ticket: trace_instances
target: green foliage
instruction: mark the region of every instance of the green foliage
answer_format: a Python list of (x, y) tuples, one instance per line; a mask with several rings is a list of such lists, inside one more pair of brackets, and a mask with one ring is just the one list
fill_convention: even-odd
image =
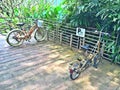
[(120, 64), (120, 46), (114, 45), (112, 46), (113, 54), (111, 55), (113, 60), (111, 61), (115, 63), (119, 62)]
[(107, 1), (101, 0), (104, 1), (104, 5), (103, 3), (102, 5), (103, 2), (101, 2), (100, 7), (101, 7), (100, 11), (96, 14), (96, 16), (100, 16), (101, 18), (101, 20), (106, 21), (107, 21), (105, 25), (106, 25), (106, 29), (110, 30), (110, 32), (114, 32), (115, 30), (115, 33), (118, 29), (120, 25), (120, 6), (119, 8), (120, 4), (120, 1), (119, 0), (115, 1), (117, 0), (105, 0)]
[(52, 6), (50, 7), (45, 10), (44, 9), (42, 16), (43, 14), (42, 18), (44, 18), (57, 21), (59, 22), (63, 22), (61, 21), (63, 20), (65, 15), (67, 11), (66, 11), (60, 6), (58, 6), (54, 7)]
[(67, 18), (67, 23), (71, 23), (71, 25), (77, 27), (77, 26), (88, 27), (93, 27), (98, 28), (99, 25), (99, 30), (103, 29), (111, 33), (114, 33), (112, 32), (117, 31), (120, 25), (120, 1), (118, 0), (75, 0), (71, 1), (73, 0), (66, 1), (66, 0), (62, 3), (65, 5), (65, 9), (69, 10), (70, 12)]
[(5, 20), (1, 18), (0, 21), (0, 23), (4, 22)]
[[(96, 22), (100, 19), (98, 18), (96, 18), (96, 13), (97, 9), (93, 9), (98, 6), (96, 6), (96, 2), (95, 1), (95, 6), (93, 2), (89, 3), (91, 2), (88, 0), (86, 0), (82, 1), (84, 0), (78, 1), (79, 0), (75, 0), (70, 2), (69, 0), (66, 4), (66, 2), (63, 3), (67, 6), (64, 8), (66, 8), (70, 11), (72, 11), (67, 18), (67, 20), (68, 18), (67, 23), (71, 23), (71, 25), (76, 27), (80, 26), (85, 27), (90, 27), (88, 26), (92, 27), (95, 27)], [(71, 3), (70, 5), (68, 4)]]
[[(118, 38), (117, 37), (116, 41), (110, 41), (106, 42), (106, 46), (105, 49), (109, 54), (111, 51), (111, 56), (109, 57), (113, 60), (111, 61), (115, 63), (119, 62), (120, 64), (120, 46), (118, 42), (117, 43), (118, 39), (117, 41)], [(106, 41), (108, 39), (107, 37)]]
[[(77, 27), (93, 27), (98, 29), (99, 30), (104, 30), (102, 31), (107, 32), (111, 34), (112, 36), (117, 37), (117, 36), (120, 32), (118, 32), (120, 29), (120, 0), (66, 0), (62, 3), (65, 5), (65, 9), (69, 10), (69, 14), (70, 15), (66, 16), (66, 23), (70, 23), (72, 26)], [(120, 50), (117, 48), (120, 48), (120, 44), (116, 44), (116, 42), (120, 42), (119, 40), (120, 38), (120, 34), (118, 38), (116, 41), (112, 42), (108, 42), (108, 45), (106, 50), (108, 50), (108, 52), (112, 52), (113, 54), (113, 56), (115, 56), (114, 60), (115, 62), (119, 60), (120, 60), (120, 56), (119, 54)], [(107, 39), (109, 39), (108, 37)]]
[[(33, 18), (34, 20), (35, 18), (38, 19), (38, 18), (41, 19), (45, 19), (55, 21), (62, 22), (62, 19), (63, 21), (65, 15), (67, 14), (67, 9), (66, 11), (63, 7), (62, 9), (62, 5), (57, 6), (53, 6), (50, 2), (48, 3), (46, 3), (42, 0), (33, 0), (35, 1), (31, 0), (26, 0), (28, 1), (23, 1), (23, 3), (17, 7), (14, 7), (13, 10), (14, 13), (12, 13), (13, 15), (13, 17), (11, 18), (11, 15), (9, 16), (6, 15), (6, 11), (4, 15), (5, 19), (4, 20), (8, 19), (12, 19), (13, 22), (15, 23), (22, 22), (31, 23)], [(2, 29), (1, 30), (2, 32)]]
[[(19, 16), (27, 18), (31, 17), (29, 18), (40, 18), (50, 20), (48, 19), (61, 22), (64, 18), (65, 14), (67, 14), (67, 10), (65, 10), (61, 7), (63, 6), (53, 6), (48, 3), (45, 4), (44, 1), (42, 4), (41, 2), (39, 3), (38, 4), (34, 6), (34, 5), (27, 7), (22, 6), (20, 7), (21, 13), (20, 11), (21, 14)], [(17, 9), (16, 11), (15, 11), (18, 16), (18, 14)]]

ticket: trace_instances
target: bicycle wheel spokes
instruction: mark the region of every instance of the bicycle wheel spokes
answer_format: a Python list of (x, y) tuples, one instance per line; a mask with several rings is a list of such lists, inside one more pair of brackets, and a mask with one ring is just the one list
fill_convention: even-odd
[(10, 34), (9, 39), (11, 39), (10, 42), (13, 43), (19, 43), (20, 40), (18, 38), (19, 33), (18, 32), (14, 32)]
[(18, 30), (14, 30), (10, 32), (7, 37), (7, 41), (9, 45), (14, 46), (18, 46), (22, 44), (23, 40), (24, 39), (20, 39), (19, 37), (24, 35), (24, 33), (22, 31)]

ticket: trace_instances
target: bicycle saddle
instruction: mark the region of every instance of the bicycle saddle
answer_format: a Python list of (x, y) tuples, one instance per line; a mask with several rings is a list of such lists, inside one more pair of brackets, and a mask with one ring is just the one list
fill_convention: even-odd
[(17, 23), (16, 25), (21, 27), (22, 26), (26, 23)]
[(81, 46), (82, 49), (87, 50), (89, 49), (90, 45), (88, 44)]
[(77, 58), (78, 61), (82, 61), (82, 59), (81, 58)]

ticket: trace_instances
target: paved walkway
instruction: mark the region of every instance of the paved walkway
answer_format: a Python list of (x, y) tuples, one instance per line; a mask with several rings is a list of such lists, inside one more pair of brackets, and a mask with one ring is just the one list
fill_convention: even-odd
[(38, 43), (36, 42), (26, 43), (19, 47), (12, 47), (8, 45), (5, 41), (5, 37), (1, 36), (0, 37), (0, 90), (120, 90), (120, 67), (116, 65), (110, 65), (110, 63), (104, 60), (102, 66), (101, 64), (97, 70), (92, 67), (91, 67), (81, 74), (81, 75), (78, 79), (73, 81), (69, 79), (68, 68), (68, 64), (74, 57), (75, 59), (75, 51), (70, 50), (68, 47), (57, 45), (51, 42), (46, 42)]

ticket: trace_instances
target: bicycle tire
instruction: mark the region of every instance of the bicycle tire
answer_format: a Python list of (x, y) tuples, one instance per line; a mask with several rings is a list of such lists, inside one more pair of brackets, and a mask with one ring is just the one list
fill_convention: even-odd
[(34, 39), (35, 37), (36, 41), (40, 42), (41, 41), (45, 40), (47, 35), (47, 34), (44, 28), (38, 28), (35, 32)]
[(70, 76), (71, 80), (74, 80), (78, 78), (82, 71), (83, 70), (79, 71), (82, 66), (81, 64), (75, 62), (73, 65), (73, 67), (74, 68), (70, 69)]
[(101, 56), (98, 54), (96, 54), (93, 59), (94, 61), (94, 65), (92, 65), (96, 68), (97, 68), (101, 60)]
[[(15, 30), (10, 31), (7, 36), (6, 40), (9, 45), (12, 46), (19, 46), (23, 43), (24, 39), (20, 39), (16, 37), (16, 35), (23, 36), (24, 34), (21, 30), (17, 29), (13, 29)], [(11, 36), (13, 37), (11, 38), (10, 39)], [(11, 35), (13, 34), (13, 36)], [(12, 39), (13, 39), (13, 40), (12, 41)], [(15, 41), (15, 42), (14, 43), (14, 41)]]
[(99, 55), (97, 55), (97, 64), (99, 64), (101, 60), (101, 56)]
[[(71, 72), (70, 75), (71, 80), (74, 80), (78, 78), (81, 72), (76, 71), (78, 70), (73, 70), (72, 74)], [(74, 76), (75, 73), (75, 78)]]

